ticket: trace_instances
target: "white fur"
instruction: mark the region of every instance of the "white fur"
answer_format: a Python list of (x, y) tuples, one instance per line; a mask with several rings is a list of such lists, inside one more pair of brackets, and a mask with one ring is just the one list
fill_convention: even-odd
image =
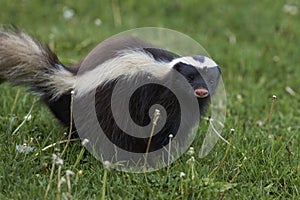
[(185, 64), (192, 65), (195, 67), (202, 69), (206, 67), (209, 68), (218, 66), (213, 60), (207, 57), (202, 57), (204, 58), (204, 62), (203, 63), (196, 60), (193, 57), (189, 56), (184, 56), (186, 57), (182, 57), (174, 59), (170, 64), (170, 66), (174, 66), (175, 64), (180, 62)]
[[(148, 54), (142, 51), (132, 50), (123, 50), (115, 57), (110, 59), (96, 67), (93, 70), (85, 72), (83, 68), (82, 72), (79, 71), (75, 85), (76, 95), (80, 96), (95, 89), (96, 87), (120, 76), (125, 75), (129, 79), (133, 77), (139, 73), (145, 73), (150, 74), (159, 79), (164, 77), (171, 69), (176, 63), (180, 62), (191, 65), (201, 69), (205, 68), (216, 67), (217, 65), (213, 60), (207, 57), (204, 57), (204, 61), (203, 63), (194, 59), (194, 58), (189, 56), (177, 58), (173, 60), (169, 63), (160, 62), (156, 60)], [(72, 83), (73, 80), (71, 76), (68, 83)], [(84, 60), (81, 65), (84, 66)]]
[[(117, 57), (111, 59), (94, 68), (93, 70), (85, 72), (81, 72), (79, 71), (75, 85), (76, 95), (82, 95), (94, 89), (98, 86), (106, 82), (116, 78), (122, 75), (124, 75), (129, 79), (139, 73), (149, 73), (157, 78), (161, 78), (165, 76), (171, 69), (165, 64), (157, 61), (146, 53), (141, 51), (128, 50), (124, 50), (119, 53)], [(82, 64), (84, 67), (84, 60)]]
[(73, 89), (76, 82), (76, 78), (72, 73), (68, 71), (64, 68), (63, 67), (59, 67), (59, 70), (54, 73), (50, 78), (49, 81), (48, 86), (53, 86), (49, 88), (53, 88), (52, 95), (53, 93), (53, 98), (55, 98), (59, 96), (68, 91)]

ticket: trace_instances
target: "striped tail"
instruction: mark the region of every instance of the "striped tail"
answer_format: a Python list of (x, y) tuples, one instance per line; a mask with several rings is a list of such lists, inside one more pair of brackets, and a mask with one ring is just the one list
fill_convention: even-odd
[(47, 94), (54, 98), (58, 97), (71, 89), (75, 82), (75, 75), (68, 70), (58, 59), (56, 55), (47, 47), (35, 40), (25, 33), (18, 30), (12, 30), (6, 31), (0, 28), (0, 83), (6, 81), (7, 81), (15, 85), (28, 86), (30, 90), (41, 95)]

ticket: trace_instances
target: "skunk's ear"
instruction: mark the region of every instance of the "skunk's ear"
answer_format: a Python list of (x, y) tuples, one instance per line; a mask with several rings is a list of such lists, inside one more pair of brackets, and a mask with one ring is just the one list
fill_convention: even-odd
[(174, 69), (179, 72), (181, 72), (184, 64), (180, 62), (178, 63), (177, 63), (173, 66), (173, 70)]

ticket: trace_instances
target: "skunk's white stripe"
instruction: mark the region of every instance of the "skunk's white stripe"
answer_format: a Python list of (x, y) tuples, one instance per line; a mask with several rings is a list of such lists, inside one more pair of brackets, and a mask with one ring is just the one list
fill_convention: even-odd
[[(170, 70), (169, 65), (157, 61), (146, 53), (141, 51), (127, 50), (119, 52), (118, 56), (108, 60), (90, 71), (84, 72), (83, 70), (81, 73), (79, 69), (79, 71), (75, 85), (76, 95), (80, 96), (88, 92), (93, 90), (100, 85), (104, 83), (117, 78), (120, 76), (125, 75), (129, 79), (133, 77), (134, 75), (144, 73), (151, 74), (157, 78), (161, 78), (165, 76)], [(84, 68), (84, 60), (82, 64)]]
[(59, 67), (59, 70), (54, 72), (54, 73), (50, 78), (47, 86), (49, 86), (49, 88), (53, 88), (53, 91), (51, 91), (53, 96), (53, 98), (55, 98), (73, 89), (76, 82), (76, 77), (70, 72), (64, 68), (63, 67)]
[(218, 66), (213, 60), (207, 57), (203, 56), (203, 60), (205, 61), (201, 62), (199, 61), (194, 59), (193, 57), (189, 56), (184, 56), (186, 57), (182, 57), (174, 59), (170, 64), (170, 66), (174, 66), (175, 64), (180, 62), (186, 64), (191, 65), (198, 68), (202, 69), (206, 67), (209, 68)]
[[(132, 50), (123, 50), (115, 57), (110, 59), (96, 67), (93, 70), (85, 72), (85, 71), (80, 72), (80, 69), (79, 71), (75, 85), (76, 94), (79, 96), (83, 95), (95, 89), (100, 85), (117, 78), (121, 76), (126, 76), (126, 78), (130, 79), (138, 74), (145, 73), (150, 74), (159, 79), (163, 78), (171, 69), (175, 64), (180, 62), (191, 65), (201, 69), (206, 68), (216, 67), (217, 65), (213, 60), (207, 57), (203, 57), (203, 62), (197, 60), (190, 56), (183, 57), (177, 58), (173, 60), (169, 63), (160, 62), (156, 60), (148, 54), (142, 51)], [(70, 78), (69, 82), (72, 83), (72, 78)], [(83, 68), (85, 62), (82, 62)]]

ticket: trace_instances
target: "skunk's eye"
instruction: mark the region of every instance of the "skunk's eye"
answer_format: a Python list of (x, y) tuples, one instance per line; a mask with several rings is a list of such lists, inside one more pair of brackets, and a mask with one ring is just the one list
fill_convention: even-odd
[(188, 75), (187, 78), (190, 82), (191, 81), (194, 80), (195, 76), (191, 74), (192, 75)]

